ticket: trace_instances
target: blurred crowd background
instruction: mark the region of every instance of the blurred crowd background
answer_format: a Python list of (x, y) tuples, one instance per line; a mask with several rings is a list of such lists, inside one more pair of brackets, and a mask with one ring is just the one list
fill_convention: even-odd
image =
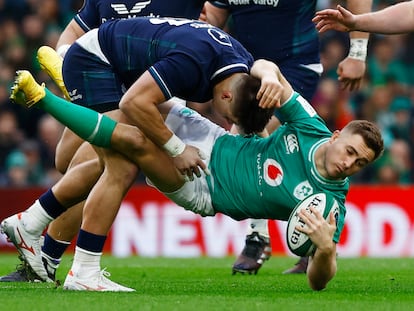
[[(326, 121), (331, 130), (340, 129), (351, 119), (366, 119), (376, 122), (380, 127), (385, 138), (386, 150), (384, 156), (370, 167), (358, 175), (352, 177), (353, 183), (376, 184), (409, 184), (414, 182), (414, 34), (388, 36), (371, 35), (370, 39), (365, 80), (360, 90), (351, 92), (342, 89), (337, 80), (336, 69), (338, 64), (348, 53), (348, 34), (329, 32), (321, 36), (321, 59), (324, 70), (318, 89), (312, 104)], [(56, 170), (54, 164), (55, 149), (64, 127), (38, 108), (28, 109), (12, 104), (8, 98), (15, 71), (19, 69), (29, 69), (38, 81), (44, 81), (53, 92), (60, 94), (48, 76), (41, 71), (36, 60), (36, 50), (43, 45), (54, 47), (61, 32), (83, 4), (83, 0), (0, 0), (0, 187), (51, 186), (62, 176)], [(208, 105), (192, 105), (203, 114), (224, 126), (229, 126), (215, 114)], [(376, 0), (374, 4), (373, 11), (400, 1)], [(318, 1), (318, 9), (334, 6), (341, 1)]]

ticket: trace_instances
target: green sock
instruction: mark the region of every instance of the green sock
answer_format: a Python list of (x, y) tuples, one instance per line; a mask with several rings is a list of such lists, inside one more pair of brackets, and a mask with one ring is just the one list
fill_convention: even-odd
[(97, 146), (107, 148), (111, 146), (111, 137), (117, 122), (110, 118), (95, 111), (85, 107), (71, 103), (55, 95), (45, 88), (46, 94), (44, 98), (38, 102), (36, 106), (46, 111), (60, 122), (65, 125), (83, 139)]

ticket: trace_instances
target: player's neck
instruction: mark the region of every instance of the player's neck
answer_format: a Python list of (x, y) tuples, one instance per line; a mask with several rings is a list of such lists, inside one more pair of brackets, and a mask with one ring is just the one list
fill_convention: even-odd
[(328, 145), (328, 142), (325, 142), (316, 149), (314, 156), (314, 162), (317, 172), (318, 170), (319, 175), (327, 179), (330, 179), (325, 165), (326, 161), (325, 156), (326, 158), (326, 149)]

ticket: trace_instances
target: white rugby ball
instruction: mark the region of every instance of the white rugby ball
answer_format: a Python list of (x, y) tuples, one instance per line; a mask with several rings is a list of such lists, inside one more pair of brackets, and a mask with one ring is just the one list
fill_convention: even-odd
[(315, 250), (315, 246), (307, 235), (297, 230), (296, 226), (304, 227), (307, 225), (298, 217), (298, 212), (303, 209), (307, 210), (312, 214), (309, 207), (313, 207), (321, 213), (325, 219), (328, 219), (329, 213), (332, 211), (337, 219), (339, 212), (339, 206), (336, 200), (331, 194), (321, 193), (316, 193), (309, 196), (297, 204), (291, 214), (288, 221), (286, 236), (287, 244), (291, 252), (301, 257), (309, 256), (312, 255)]

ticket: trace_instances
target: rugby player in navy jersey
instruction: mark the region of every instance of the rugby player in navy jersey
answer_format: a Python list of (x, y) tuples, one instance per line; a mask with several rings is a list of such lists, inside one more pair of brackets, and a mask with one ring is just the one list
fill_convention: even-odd
[[(156, 106), (175, 96), (197, 102), (205, 102), (212, 99), (212, 105), (219, 113), (242, 127), (248, 133), (261, 132), (271, 115), (270, 109), (279, 104), (282, 89), (278, 80), (274, 78), (273, 63), (263, 60), (254, 61), (250, 53), (237, 41), (220, 29), (199, 21), (169, 18), (141, 18), (109, 21), (79, 38), (67, 51), (62, 68), (65, 85), (73, 103), (91, 108), (99, 112), (117, 110), (118, 121), (138, 126), (158, 147), (166, 151), (175, 165), (187, 180), (192, 180), (206, 170), (204, 159), (198, 148), (185, 144), (166, 127)], [(68, 171), (58, 183), (45, 193), (29, 208), (32, 217), (40, 219), (48, 213), (49, 222), (63, 213), (66, 209), (88, 197), (84, 209), (82, 223), (76, 246), (74, 264), (71, 271), (75, 279), (66, 288), (77, 290), (96, 290), (129, 291), (130, 289), (110, 281), (100, 270), (100, 259), (106, 237), (125, 194), (135, 179), (138, 168), (121, 154), (109, 149), (98, 149), (102, 174), (97, 183), (95, 178), (85, 178), (83, 171), (89, 166), (79, 165)], [(23, 229), (19, 226), (19, 215), (3, 221), (3, 230), (11, 239), (25, 259), (41, 280), (46, 281), (52, 280), (43, 266), (39, 241), (30, 237), (33, 232), (42, 233), (40, 227)], [(249, 88), (245, 87), (249, 74), (258, 79), (260, 86), (253, 96), (245, 93)], [(249, 112), (248, 118), (242, 115), (241, 105), (250, 105), (254, 112)], [(32, 252), (20, 247), (23, 243), (31, 246)], [(194, 131), (201, 130), (194, 126)]]
[[(99, 26), (106, 21), (114, 19), (126, 19), (141, 16), (172, 16), (198, 19), (205, 1), (195, 0), (171, 0), (167, 1), (161, 0), (124, 0), (120, 1), (96, 0), (85, 0), (82, 7), (63, 31), (57, 43), (56, 50), (60, 56), (64, 57), (67, 50), (74, 41), (88, 31)], [(74, 237), (78, 233), (82, 217), (83, 203), (79, 203), (76, 207), (70, 209), (63, 216), (58, 218), (49, 225), (42, 249), (43, 261), (48, 272), (49, 278), (54, 279), (56, 270), (60, 262), (60, 258)], [(100, 174), (99, 166), (95, 164), (96, 154), (93, 149), (76, 135), (69, 131), (66, 127), (57, 147), (55, 160), (56, 168), (63, 174), (71, 167), (81, 163), (89, 166), (79, 178), (92, 179)], [(56, 56), (52, 49), (40, 49), (38, 56), (39, 62), (45, 71), (52, 77), (62, 90), (66, 97), (68, 97), (61, 75), (61, 59)], [(30, 271), (28, 264), (23, 261), (21, 265), (14, 271), (7, 275), (0, 278), (0, 282), (20, 282), (33, 281), (38, 277)]]
[[(312, 216), (304, 209), (298, 214), (307, 226), (298, 230), (308, 235), (316, 247), (315, 252), (311, 255), (307, 275), (309, 286), (314, 290), (323, 290), (337, 272), (336, 247), (343, 229), (346, 211), (345, 200), (349, 187), (348, 177), (358, 172), (381, 155), (384, 145), (379, 128), (371, 122), (364, 120), (351, 121), (342, 130), (330, 131), (325, 123), (305, 99), (292, 89), (276, 65), (267, 61), (258, 60), (251, 69), (251, 75), (235, 74), (244, 80), (243, 90), (249, 90), (250, 96), (254, 98), (261, 83), (255, 77), (264, 65), (267, 73), (266, 80), (278, 84), (280, 104), (277, 104), (280, 120), (284, 123), (267, 138), (260, 138), (254, 135), (245, 136), (232, 134), (188, 108), (179, 104), (165, 103), (159, 106), (160, 112), (169, 128), (184, 142), (199, 147), (207, 157), (206, 164), (210, 171), (210, 175), (205, 174), (191, 182), (179, 171), (170, 157), (147, 137), (139, 128), (117, 122), (82, 106), (70, 104), (38, 84), (28, 71), (18, 71), (11, 98), (29, 107), (33, 105), (48, 112), (79, 135), (96, 145), (119, 151), (140, 167), (151, 183), (172, 200), (186, 209), (203, 216), (213, 216), (218, 212), (238, 220), (250, 217), (287, 220), (296, 204), (312, 193), (323, 192), (332, 195), (338, 203), (338, 214), (331, 213), (326, 221), (317, 210), (311, 208)], [(1, 227), (10, 237), (16, 230), (29, 240), (40, 239), (41, 230), (52, 217), (53, 208), (46, 210), (39, 206), (1, 221)], [(84, 271), (100, 264), (95, 261), (79, 262), (76, 258), (64, 284), (64, 289), (94, 289), (96, 281), (85, 279), (79, 275), (79, 265), (84, 265)], [(257, 114), (256, 105), (238, 105), (237, 111), (244, 111), (237, 119), (240, 125), (250, 124), (249, 117)], [(285, 142), (291, 138), (299, 142), (296, 148), (288, 148)], [(268, 119), (255, 120), (256, 126), (264, 128)], [(268, 172), (276, 167), (280, 170), (277, 178)], [(215, 92), (221, 93), (222, 86), (215, 85)], [(306, 193), (301, 191), (303, 186), (310, 190)], [(37, 233), (30, 232), (30, 228), (37, 228)], [(228, 101), (228, 105), (233, 106), (234, 102)], [(288, 172), (294, 166), (294, 173)]]
[[(231, 33), (238, 40), (250, 51), (255, 59), (264, 58), (277, 63), (282, 73), (297, 91), (310, 102), (316, 90), (320, 75), (323, 70), (319, 57), (319, 41), (318, 34), (312, 21), (315, 13), (317, 0), (242, 1), (214, 0), (205, 4), (205, 19), (210, 23), (219, 27), (224, 27), (230, 14), (232, 15)], [(251, 220), (244, 248), (233, 266), (233, 272), (257, 273), (265, 260), (269, 258), (271, 251), (268, 229), (266, 220)], [(351, 46), (349, 55), (338, 66), (337, 72), (340, 82), (343, 86), (352, 90), (359, 88), (365, 72), (365, 60), (368, 37), (368, 33), (354, 32), (350, 34)], [(347, 3), (351, 11), (362, 13), (369, 12), (373, 1), (348, 0)], [(307, 266), (307, 258), (303, 257), (295, 266), (283, 273), (305, 273)], [(278, 122), (274, 118), (267, 128), (270, 133), (277, 127)]]

